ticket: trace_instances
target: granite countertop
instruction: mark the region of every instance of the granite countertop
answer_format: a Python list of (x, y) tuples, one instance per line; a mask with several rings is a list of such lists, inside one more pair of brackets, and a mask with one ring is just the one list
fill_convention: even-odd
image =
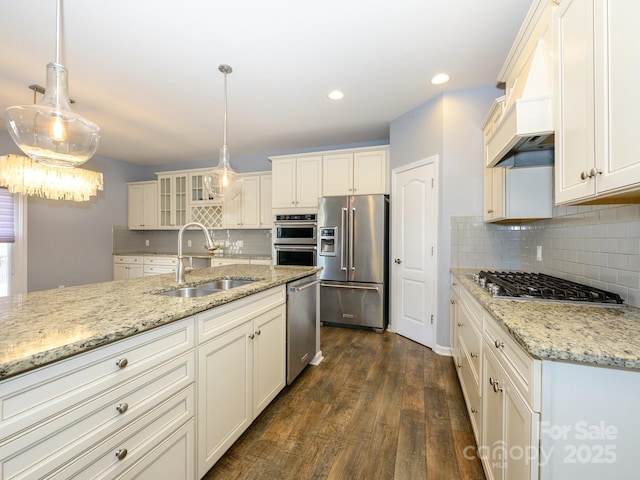
[(201, 297), (191, 298), (180, 298), (151, 294), (177, 287), (174, 273), (14, 295), (0, 298), (0, 323), (2, 327), (2, 335), (0, 339), (0, 380), (26, 371), (124, 338), (198, 313), (273, 287), (316, 273), (319, 269), (315, 267), (246, 265), (240, 264), (201, 269), (185, 274), (186, 286), (221, 278), (257, 279), (254, 283)]
[(452, 268), (451, 272), (459, 279), (461, 283), (517, 342), (533, 357), (544, 360), (567, 361), (602, 366), (640, 369), (640, 308), (630, 306), (621, 308), (561, 304), (541, 301), (532, 302), (495, 299), (485, 290), (473, 282), (471, 275), (478, 270)]

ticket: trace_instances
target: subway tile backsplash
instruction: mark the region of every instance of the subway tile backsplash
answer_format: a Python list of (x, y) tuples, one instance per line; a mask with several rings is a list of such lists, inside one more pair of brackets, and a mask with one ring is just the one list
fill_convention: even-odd
[[(630, 305), (640, 306), (640, 205), (615, 205), (611, 206), (595, 206), (555, 207), (553, 218), (514, 225), (483, 224), (481, 217), (451, 217), (451, 265), (472, 268), (517, 269), (540, 272), (616, 292)], [(536, 257), (538, 246), (542, 247), (542, 260), (538, 261)], [(493, 245), (487, 248), (487, 242)]]

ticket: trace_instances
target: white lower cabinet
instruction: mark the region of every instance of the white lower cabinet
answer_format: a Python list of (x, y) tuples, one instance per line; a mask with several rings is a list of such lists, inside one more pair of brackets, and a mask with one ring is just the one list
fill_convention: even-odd
[(144, 260), (143, 256), (122, 255), (114, 257), (114, 269), (113, 280), (119, 280), (142, 277), (144, 274), (144, 268), (143, 264)]
[(452, 274), (451, 289), (451, 320), (453, 353), (461, 387), (478, 447), (476, 453), (482, 462), (488, 480), (537, 480), (539, 476), (539, 455), (541, 376), (541, 362), (530, 357), (513, 341)]
[(198, 316), (200, 340), (208, 339), (198, 347), (198, 462), (199, 478), (204, 475), (248, 427), (257, 416), (275, 397), (286, 384), (285, 344), (286, 324), (286, 312), (284, 287), (277, 287), (261, 294), (250, 303), (243, 300), (229, 304), (214, 317), (207, 313)]
[(485, 371), (482, 387), (483, 391), (483, 410), (485, 418), (482, 445), (480, 452), (487, 477), (491, 480), (517, 480), (538, 479), (539, 413), (533, 411), (524, 400), (494, 354), (490, 345), (486, 344), (483, 350), (483, 360)]
[(178, 321), (0, 382), (0, 479), (155, 479), (192, 480), (201, 478), (286, 385), (286, 286), (282, 285)]
[[(114, 478), (134, 468), (143, 468), (153, 461), (152, 452), (195, 416), (195, 333), (194, 318), (189, 318), (35, 370), (0, 382), (0, 471), (2, 480), (40, 478), (71, 478), (77, 474), (83, 478)], [(195, 468), (195, 455), (187, 457), (192, 472)], [(194, 477), (172, 477), (186, 480)]]

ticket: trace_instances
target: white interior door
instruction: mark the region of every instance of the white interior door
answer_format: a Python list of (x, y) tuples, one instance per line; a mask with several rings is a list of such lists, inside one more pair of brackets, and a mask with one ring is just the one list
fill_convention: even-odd
[(436, 156), (398, 169), (393, 170), (392, 199), (393, 236), (392, 277), (392, 325), (397, 333), (426, 346), (431, 347), (435, 346), (436, 290), (435, 274), (436, 270), (437, 206), (437, 188), (436, 183), (437, 173)]

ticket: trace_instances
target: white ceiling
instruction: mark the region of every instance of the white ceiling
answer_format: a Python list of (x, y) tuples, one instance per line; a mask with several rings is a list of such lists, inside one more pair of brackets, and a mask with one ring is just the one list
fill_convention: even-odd
[[(496, 78), (530, 4), (530, 0), (315, 0), (63, 0), (63, 35), (61, 63), (69, 69), (69, 94), (76, 102), (73, 109), (101, 126), (103, 137), (97, 154), (143, 165), (151, 165), (216, 158), (222, 138), (223, 75), (217, 70), (220, 63), (230, 64), (234, 71), (228, 78), (228, 143), (232, 156), (388, 140), (390, 121), (442, 92), (496, 84)], [(26, 87), (31, 84), (45, 85), (45, 64), (55, 60), (55, 0), (0, 0), (0, 128), (4, 128), (4, 110), (9, 106), (33, 103), (33, 92)], [(452, 75), (446, 86), (431, 86), (429, 79), (442, 70)], [(346, 93), (341, 102), (327, 100), (326, 94), (337, 87)]]

